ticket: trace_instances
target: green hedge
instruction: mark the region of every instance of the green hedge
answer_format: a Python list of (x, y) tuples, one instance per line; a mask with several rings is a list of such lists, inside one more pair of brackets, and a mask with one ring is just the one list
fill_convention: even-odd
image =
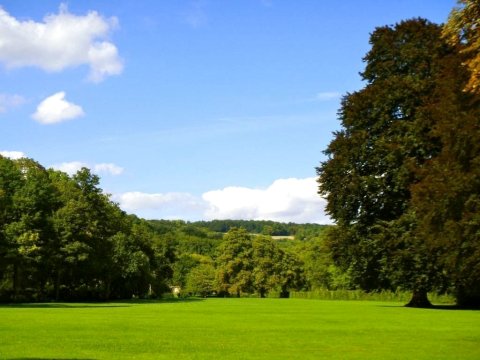
[[(314, 299), (327, 300), (360, 300), (383, 301), (405, 302), (406, 303), (411, 299), (411, 292), (400, 291), (394, 292), (390, 291), (372, 292), (368, 293), (361, 290), (334, 290), (320, 289), (320, 290), (297, 292), (290, 292), (290, 298)], [(432, 303), (437, 304), (451, 304), (455, 302), (454, 297), (448, 294), (442, 295), (434, 293), (429, 293), (429, 298)]]

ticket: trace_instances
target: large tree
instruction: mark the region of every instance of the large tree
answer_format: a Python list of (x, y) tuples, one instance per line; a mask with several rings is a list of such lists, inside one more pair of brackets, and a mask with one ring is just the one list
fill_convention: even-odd
[(14, 206), (14, 195), (22, 187), (22, 175), (20, 171), (13, 161), (0, 155), (0, 296), (4, 293), (9, 292), (13, 290), (13, 277), (12, 250), (15, 254), (16, 248), (13, 246), (11, 237), (6, 233), (7, 227), (11, 226), (10, 224), (16, 220), (15, 215), (13, 210)]
[(217, 259), (217, 282), (220, 292), (234, 294), (239, 296), (243, 293), (257, 293), (261, 297), (265, 297), (269, 292), (278, 291), (281, 297), (288, 297), (290, 289), (298, 290), (303, 284), (303, 276), (299, 261), (295, 256), (281, 250), (271, 237), (251, 235), (244, 229), (232, 228), (225, 236), (225, 240), (219, 248), (219, 255)]
[(214, 292), (215, 288), (215, 279), (216, 273), (215, 268), (212, 261), (208, 262), (203, 262), (198, 265), (191, 270), (187, 277), (185, 289), (185, 292), (193, 294), (197, 294), (203, 296), (201, 297), (206, 297)]
[(224, 241), (219, 248), (219, 255), (217, 258), (217, 283), (219, 287), (220, 293), (229, 294), (233, 294), (238, 297), (243, 293), (253, 293), (253, 267), (254, 269), (253, 257), (252, 238), (245, 229), (232, 228), (224, 237)]
[[(377, 28), (370, 37), (371, 49), (364, 59), (367, 65), (362, 77), (366, 84), (364, 88), (343, 98), (339, 115), (342, 127), (324, 153), (329, 157), (317, 169), (320, 194), (328, 198), (327, 211), (337, 223), (336, 229), (330, 233), (329, 240), (335, 262), (348, 271), (354, 281), (365, 290), (402, 287), (413, 291), (412, 306), (425, 306), (429, 305), (426, 293), (440, 282), (431, 264), (435, 263), (436, 254), (425, 250), (414, 231), (416, 227), (415, 218), (411, 213), (411, 186), (419, 180), (418, 170), (429, 159), (440, 152), (440, 143), (430, 132), (435, 120), (430, 106), (443, 62), (454, 52), (441, 39), (441, 27), (422, 19), (412, 19), (395, 25)], [(391, 262), (397, 260), (397, 268), (392, 272)], [(405, 235), (398, 238), (398, 232)]]
[(2, 226), (2, 237), (6, 240), (7, 250), (4, 261), (11, 266), (12, 278), (13, 298), (17, 299), (25, 297), (20, 292), (25, 288), (35, 289), (38, 296), (43, 292), (46, 281), (46, 264), (48, 244), (53, 235), (51, 223), (51, 216), (55, 208), (54, 189), (50, 182), (47, 171), (38, 163), (30, 159), (24, 158), (13, 161), (19, 175), (13, 183), (15, 190), (11, 197), (11, 202), (7, 221)]
[(437, 84), (436, 95), (432, 100), (436, 122), (431, 132), (441, 144), (441, 150), (439, 154), (428, 161), (420, 170), (420, 181), (412, 186), (412, 205), (418, 225), (417, 232), (425, 243), (429, 252), (439, 254), (439, 262), (454, 289), (458, 304), (462, 306), (480, 306), (480, 92), (462, 91), (466, 83), (471, 80), (470, 76), (460, 64), (458, 58), (452, 58), (450, 63), (444, 64), (449, 71), (444, 71)]

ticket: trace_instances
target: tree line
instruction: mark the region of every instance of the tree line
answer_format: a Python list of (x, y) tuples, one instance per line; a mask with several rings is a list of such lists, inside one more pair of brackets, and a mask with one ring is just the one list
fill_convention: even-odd
[(168, 243), (154, 233), (145, 222), (120, 210), (99, 187), (99, 177), (84, 168), (71, 177), (62, 172), (44, 168), (32, 159), (11, 160), (0, 156), (0, 300), (79, 299), (105, 299), (127, 297), (146, 293), (161, 294), (166, 288), (166, 280), (169, 276), (168, 263), (172, 261), (173, 255)]
[(448, 24), (441, 26), (422, 19), (415, 19), (377, 28), (370, 36), (371, 49), (364, 58), (367, 67), (361, 74), (365, 87), (343, 97), (338, 115), (342, 126), (325, 151), (327, 158), (317, 169), (320, 194), (328, 200), (327, 210), (338, 226), (329, 234), (327, 242), (335, 264), (350, 277), (355, 284), (366, 291), (399, 288), (412, 291), (411, 306), (430, 306), (426, 293), (430, 291), (451, 291), (461, 306), (480, 306), (480, 15), (480, 3), (476, 0), (465, 0), (460, 8), (454, 10)]
[(226, 219), (224, 220), (198, 221), (192, 223), (194, 225), (208, 229), (212, 231), (224, 233), (228, 232), (231, 228), (242, 228), (251, 233), (278, 236), (294, 236), (300, 232), (315, 232), (324, 225), (316, 224), (307, 224), (283, 223), (266, 220), (236, 220)]
[[(264, 296), (272, 292), (287, 297), (289, 290), (302, 290), (316, 285), (317, 272), (304, 271), (304, 265), (314, 248), (313, 243), (321, 240), (326, 227), (318, 225), (290, 225), (271, 222), (247, 222), (260, 233), (255, 234), (243, 228), (232, 227), (244, 222), (230, 222), (226, 233), (215, 231), (218, 222), (191, 223), (182, 221), (144, 220), (121, 210), (99, 186), (99, 177), (85, 167), (72, 176), (63, 172), (45, 168), (34, 160), (25, 158), (14, 160), (0, 156), (0, 301), (89, 300), (103, 300), (133, 298), (157, 298), (170, 291), (170, 286), (179, 286), (184, 294), (234, 296), (253, 294)], [(272, 228), (287, 228), (295, 228), (297, 239), (274, 240), (269, 234)]]

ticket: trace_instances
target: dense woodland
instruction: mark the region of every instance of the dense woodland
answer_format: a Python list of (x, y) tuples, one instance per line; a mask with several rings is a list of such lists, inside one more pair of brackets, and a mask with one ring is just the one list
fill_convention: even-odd
[(182, 221), (146, 220), (124, 213), (99, 186), (99, 178), (85, 167), (72, 176), (43, 166), (31, 159), (13, 160), (0, 156), (0, 301), (101, 300), (127, 298), (157, 298), (170, 291), (171, 286), (180, 286), (183, 294), (231, 296), (276, 294), (285, 298), (292, 291), (322, 289), (362, 289), (369, 292), (400, 289), (412, 292), (411, 306), (429, 306), (427, 292), (453, 293), (459, 305), (480, 306), (480, 5), (478, 0), (465, 0), (461, 9), (455, 10), (445, 27), (421, 19), (413, 19), (375, 29), (370, 38), (371, 50), (365, 55), (364, 89), (344, 95), (339, 113), (342, 129), (337, 132), (325, 152), (326, 158), (317, 169), (320, 194), (328, 200), (327, 210), (336, 226), (285, 224), (268, 221), (219, 220), (190, 223)]

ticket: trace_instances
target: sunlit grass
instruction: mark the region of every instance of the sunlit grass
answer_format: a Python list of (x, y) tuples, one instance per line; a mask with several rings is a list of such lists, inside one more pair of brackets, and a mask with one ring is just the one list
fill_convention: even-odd
[(161, 302), (121, 302), (93, 304), (31, 304), (12, 306), (0, 306), (0, 358), (73, 359), (321, 359), (480, 359), (480, 311), (440, 309), (414, 309), (402, 307), (401, 304), (364, 301), (329, 301), (294, 299), (208, 299)]

